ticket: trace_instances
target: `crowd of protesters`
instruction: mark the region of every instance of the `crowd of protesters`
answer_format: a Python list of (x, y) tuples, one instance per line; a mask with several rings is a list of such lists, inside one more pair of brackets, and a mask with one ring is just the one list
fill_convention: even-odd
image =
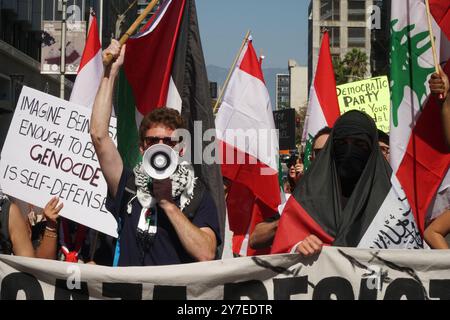
[[(91, 121), (91, 136), (108, 188), (107, 207), (117, 220), (119, 227), (119, 241), (90, 229), (58, 217), (63, 205), (58, 198), (52, 198), (38, 215), (32, 207), (28, 212), (23, 212), (13, 199), (9, 199), (0, 191), (0, 253), (20, 256), (117, 266), (146, 266), (175, 264), (218, 259), (217, 249), (224, 239), (220, 231), (216, 208), (211, 196), (194, 172), (192, 164), (183, 162), (172, 177), (162, 180), (150, 179), (145, 173), (140, 163), (132, 171), (125, 167), (114, 143), (108, 133), (108, 126), (112, 111), (112, 98), (117, 77), (122, 64), (125, 50), (116, 40), (103, 54), (114, 56), (114, 63), (106, 68), (93, 109)], [(374, 121), (363, 112), (351, 111), (341, 116), (333, 128), (326, 127), (319, 131), (313, 140), (311, 160), (313, 164), (311, 171), (306, 173), (302, 158), (294, 156), (287, 163), (288, 171), (282, 187), (288, 201), (291, 192), (307, 198), (311, 206), (317, 210), (315, 214), (322, 217), (328, 232), (334, 236), (334, 245), (355, 246), (351, 239), (352, 226), (362, 224), (367, 214), (366, 203), (370, 202), (371, 193), (363, 192), (365, 188), (389, 188), (388, 184), (380, 185), (378, 180), (372, 177), (380, 172), (389, 172), (389, 136), (376, 128)], [(139, 132), (139, 144), (142, 155), (149, 147), (162, 143), (174, 146), (179, 141), (173, 141), (171, 134), (176, 130), (184, 127), (183, 120), (177, 111), (169, 109), (159, 109), (144, 117)], [(279, 225), (289, 218), (282, 215), (285, 203), (279, 207), (279, 212), (258, 224), (250, 235), (249, 244), (252, 249), (270, 248), (281, 231)], [(443, 73), (433, 74), (429, 82), (431, 93), (440, 97), (446, 139), (450, 147), (450, 95), (448, 78)], [(424, 235), (431, 248), (449, 248), (444, 238), (450, 231), (450, 209), (434, 220), (430, 221)], [(324, 242), (315, 233), (298, 238), (282, 250), (307, 256), (320, 254)], [(336, 198), (334, 202), (319, 195), (309, 194), (315, 184), (322, 183), (323, 178)], [(224, 179), (224, 193), (228, 191), (231, 181)], [(318, 182), (319, 171), (321, 178)]]

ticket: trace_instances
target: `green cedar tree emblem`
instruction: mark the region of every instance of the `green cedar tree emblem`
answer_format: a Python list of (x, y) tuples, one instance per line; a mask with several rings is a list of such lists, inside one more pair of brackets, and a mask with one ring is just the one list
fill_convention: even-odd
[(400, 21), (398, 19), (391, 21), (391, 54), (390, 58), (391, 66), (391, 84), (392, 108), (392, 117), (395, 128), (399, 123), (399, 109), (404, 98), (405, 87), (408, 87), (415, 92), (420, 104), (423, 104), (427, 96), (427, 79), (430, 74), (434, 72), (435, 68), (426, 68), (422, 66), (420, 62), (423, 54), (427, 52), (431, 47), (431, 40), (425, 41), (430, 35), (428, 31), (418, 33), (412, 36), (412, 31), (417, 27), (413, 24), (407, 26), (397, 32), (393, 27)]

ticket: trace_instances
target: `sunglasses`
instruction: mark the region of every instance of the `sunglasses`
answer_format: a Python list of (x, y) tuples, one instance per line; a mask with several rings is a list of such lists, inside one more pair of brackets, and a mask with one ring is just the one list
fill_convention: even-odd
[(145, 146), (149, 147), (160, 143), (161, 142), (166, 145), (171, 147), (175, 147), (180, 141), (181, 140), (177, 140), (171, 137), (165, 137), (149, 136), (145, 136), (144, 139)]

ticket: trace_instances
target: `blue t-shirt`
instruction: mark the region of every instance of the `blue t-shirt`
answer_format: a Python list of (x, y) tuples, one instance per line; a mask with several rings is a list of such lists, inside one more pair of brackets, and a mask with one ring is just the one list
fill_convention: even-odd
[[(125, 189), (128, 181), (133, 175), (131, 170), (124, 168), (120, 180), (116, 198), (112, 198), (109, 193), (106, 202), (106, 207), (115, 217), (118, 220), (120, 232), (120, 254), (118, 266), (143, 266), (166, 265), (197, 262), (187, 252), (182, 245), (174, 228), (163, 209), (158, 207), (157, 228), (157, 232), (153, 242), (149, 249), (145, 250), (137, 236), (137, 228), (142, 208), (137, 198), (131, 202), (132, 207), (131, 214), (127, 214), (127, 206), (132, 197)], [(193, 219), (191, 222), (196, 226), (200, 228), (208, 227), (212, 229), (216, 235), (217, 245), (218, 247), (221, 243), (220, 231), (216, 206), (210, 194), (205, 190), (201, 201)]]

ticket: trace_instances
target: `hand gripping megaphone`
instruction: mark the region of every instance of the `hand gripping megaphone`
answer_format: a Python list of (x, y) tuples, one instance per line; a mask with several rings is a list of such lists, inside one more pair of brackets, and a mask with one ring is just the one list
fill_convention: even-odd
[(156, 144), (147, 149), (144, 154), (143, 159), (143, 168), (146, 173), (153, 179), (162, 180), (168, 178), (176, 171), (179, 161), (178, 155), (175, 150), (168, 146), (164, 144)]

